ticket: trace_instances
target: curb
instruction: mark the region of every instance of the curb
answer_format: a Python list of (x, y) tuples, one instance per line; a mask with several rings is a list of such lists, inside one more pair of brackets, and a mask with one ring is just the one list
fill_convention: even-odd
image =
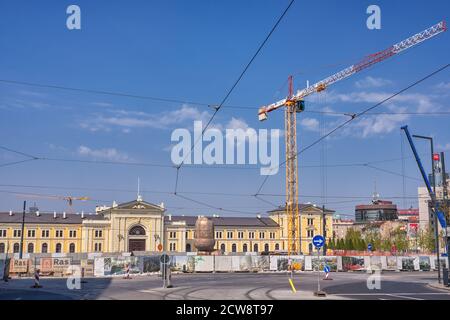
[(444, 285), (443, 284), (433, 283), (428, 283), (427, 286), (431, 288), (436, 289), (447, 292), (450, 292), (450, 287), (444, 287)]

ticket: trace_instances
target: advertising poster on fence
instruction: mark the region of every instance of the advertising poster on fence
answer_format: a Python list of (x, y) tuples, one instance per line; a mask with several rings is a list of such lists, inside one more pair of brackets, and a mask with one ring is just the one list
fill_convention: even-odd
[(278, 269), (278, 256), (269, 256), (270, 266), (270, 271), (277, 271)]
[(383, 266), (382, 260), (381, 258), (383, 257), (379, 256), (370, 256), (369, 258), (369, 262), (368, 267), (369, 265), (370, 270), (382, 270)]
[(143, 257), (139, 257), (139, 269), (144, 273), (146, 273), (159, 272), (160, 268), (160, 256), (141, 256)]
[(94, 276), (103, 276), (105, 275), (104, 268), (104, 258), (95, 258), (94, 261)]
[(419, 269), (422, 271), (429, 271), (431, 270), (431, 266), (430, 257), (428, 256), (419, 256)]
[(27, 273), (28, 271), (29, 263), (29, 259), (12, 259), (10, 265), (10, 272), (13, 273)]
[(328, 256), (314, 257), (313, 255), (312, 260), (312, 269), (315, 270), (323, 270), (324, 266), (328, 265), (330, 269), (330, 271), (335, 272), (338, 270), (337, 257), (335, 256)]
[(419, 270), (419, 258), (417, 257), (399, 257), (398, 259), (399, 269), (403, 271), (412, 271)]
[(195, 272), (209, 272), (213, 271), (213, 257), (211, 256), (193, 256), (188, 258), (192, 258), (194, 262), (194, 268)]
[(386, 268), (384, 269), (393, 271), (395, 270), (399, 270), (397, 261), (397, 257), (395, 256), (387, 256), (386, 259)]
[(360, 271), (365, 270), (364, 259), (364, 257), (360, 256), (353, 256), (349, 257), (342, 257), (342, 263), (344, 272), (345, 271)]
[(185, 272), (191, 272), (194, 270), (189, 270), (188, 265), (188, 256), (172, 256), (171, 263), (171, 267), (172, 271)]
[[(433, 270), (437, 270), (438, 265), (437, 262), (437, 258), (433, 256), (431, 259), (431, 266)], [(441, 268), (445, 267), (446, 269), (447, 265), (447, 258), (440, 257), (440, 262)]]
[(252, 266), (254, 270), (259, 271), (265, 271), (269, 270), (270, 266), (270, 263), (269, 256), (252, 256)]
[(129, 265), (130, 269), (130, 273), (140, 273), (138, 262), (138, 257), (104, 257), (102, 258), (96, 258), (94, 264), (94, 275), (98, 276), (119, 275), (124, 275), (126, 272), (126, 266)]
[(52, 260), (53, 272), (64, 273), (66, 273), (71, 265), (71, 258), (52, 258)]

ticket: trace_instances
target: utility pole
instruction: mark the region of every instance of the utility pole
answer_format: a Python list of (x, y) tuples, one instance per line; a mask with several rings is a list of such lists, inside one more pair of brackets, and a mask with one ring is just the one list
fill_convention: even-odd
[[(448, 199), (447, 178), (446, 176), (444, 152), (441, 152), (440, 155), (441, 164), (442, 172), (442, 176), (443, 182), (442, 180), (443, 194), (444, 214), (447, 224), (445, 230), (444, 230), (446, 246), (447, 260), (447, 269), (449, 269), (450, 267), (450, 257), (448, 256), (449, 250), (449, 245), (448, 226), (449, 220)], [(446, 279), (444, 282), (445, 283)]]
[(23, 255), (23, 251), (24, 233), (25, 220), (26, 206), (26, 201), (24, 201), (23, 206), (22, 224), (21, 225), (21, 239), (20, 244), (19, 259), (22, 259)]
[(325, 240), (323, 247), (323, 255), (326, 256), (327, 248), (327, 242), (326, 225), (326, 220), (325, 207), (323, 204), (322, 209), (322, 227), (323, 229), (322, 234)]
[[(438, 275), (438, 283), (441, 284), (441, 273), (439, 245), (438, 219), (437, 214), (437, 202), (435, 196), (431, 198), (432, 202), (432, 211), (431, 209), (434, 226), (435, 241), (436, 253), (437, 263)], [(436, 195), (436, 180), (435, 176), (434, 155), (434, 144), (433, 139), (434, 138), (420, 135), (413, 135), (414, 138), (418, 138), (427, 140), (430, 142), (431, 154), (432, 181), (433, 194)]]

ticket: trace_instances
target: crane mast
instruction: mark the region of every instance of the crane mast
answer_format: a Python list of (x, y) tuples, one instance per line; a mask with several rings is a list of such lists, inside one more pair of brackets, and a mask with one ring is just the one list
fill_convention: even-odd
[(289, 77), (289, 93), (287, 97), (269, 105), (259, 108), (258, 117), (261, 122), (268, 119), (268, 113), (285, 106), (285, 132), (286, 166), (286, 212), (288, 224), (288, 255), (301, 253), (300, 242), (301, 236), (299, 208), (298, 203), (298, 172), (297, 149), (296, 118), (296, 113), (302, 112), (305, 106), (303, 98), (317, 92), (321, 92), (331, 85), (371, 66), (387, 59), (422, 42), (427, 40), (447, 30), (446, 22), (442, 21), (386, 49), (367, 56), (357, 63), (330, 76), (316, 83), (293, 94), (293, 83), (292, 76)]

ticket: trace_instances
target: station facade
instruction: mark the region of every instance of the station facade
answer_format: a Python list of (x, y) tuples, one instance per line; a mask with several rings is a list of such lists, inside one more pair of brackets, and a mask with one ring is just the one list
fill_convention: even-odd
[[(135, 200), (120, 204), (114, 204), (110, 207), (97, 208), (95, 214), (78, 214), (29, 212), (25, 214), (23, 242), (23, 253), (86, 253), (148, 252), (152, 253), (162, 251), (182, 253), (187, 252), (195, 252), (195, 223), (198, 216), (181, 216), (167, 213), (163, 204), (158, 205), (147, 202), (139, 197)], [(268, 212), (268, 217), (222, 217), (214, 214), (210, 219), (214, 221), (215, 231), (216, 249), (224, 253), (287, 251), (287, 219), (284, 207)], [(303, 254), (312, 251), (311, 239), (314, 235), (322, 234), (324, 217), (328, 238), (333, 235), (332, 224), (333, 211), (327, 209), (323, 212), (321, 208), (307, 204), (300, 204), (299, 208), (302, 218), (300, 224), (302, 237), (300, 241)], [(0, 212), (0, 253), (20, 253), (22, 212), (13, 212)]]

